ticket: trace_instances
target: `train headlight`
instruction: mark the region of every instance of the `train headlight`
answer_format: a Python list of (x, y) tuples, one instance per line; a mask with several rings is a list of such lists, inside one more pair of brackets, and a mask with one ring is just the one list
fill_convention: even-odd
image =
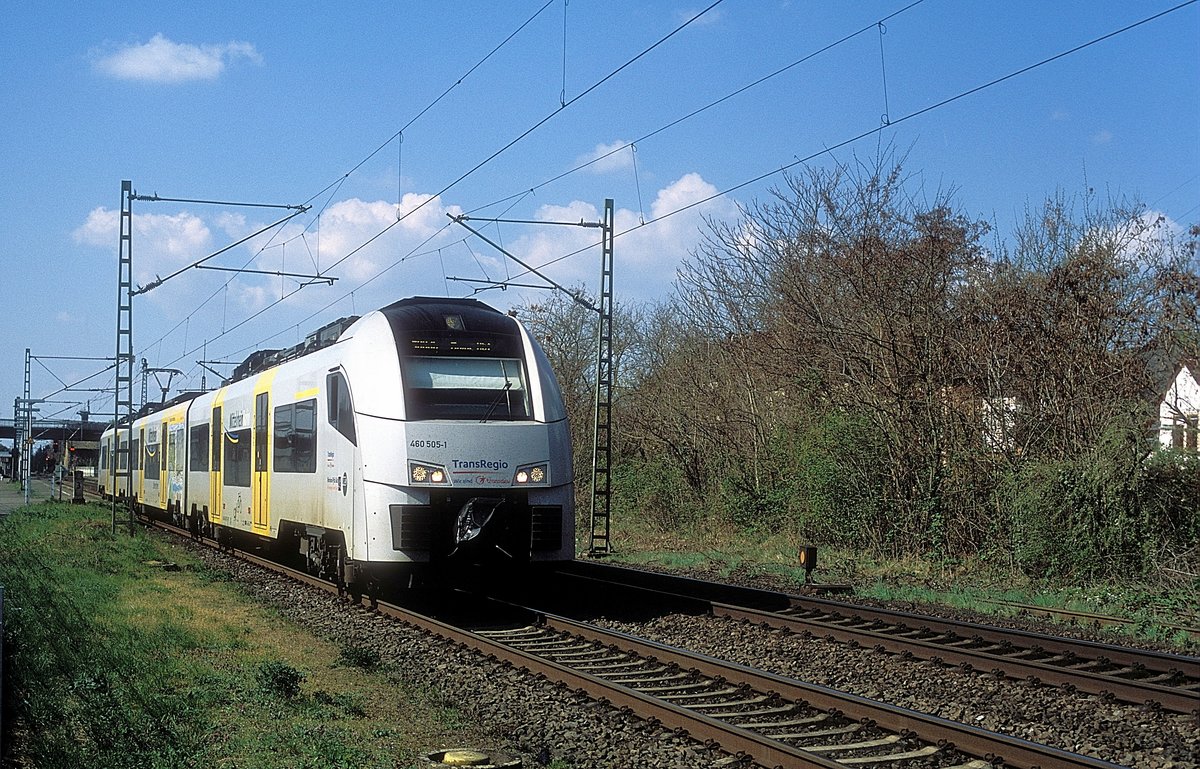
[(548, 481), (548, 467), (547, 463), (541, 463), (537, 464), (523, 466), (518, 468), (514, 476), (514, 485), (545, 485)]
[(413, 462), (409, 462), (410, 478), (410, 482), (416, 484), (444, 484), (448, 483), (448, 476), (444, 468), (436, 465)]

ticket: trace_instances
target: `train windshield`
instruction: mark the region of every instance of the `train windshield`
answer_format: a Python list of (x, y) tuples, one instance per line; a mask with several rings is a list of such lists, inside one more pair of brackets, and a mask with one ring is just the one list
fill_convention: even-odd
[(402, 369), (405, 382), (406, 408), (409, 419), (418, 420), (446, 419), (492, 421), (531, 420), (531, 406), (522, 361), (517, 358), (442, 357), (402, 356)]

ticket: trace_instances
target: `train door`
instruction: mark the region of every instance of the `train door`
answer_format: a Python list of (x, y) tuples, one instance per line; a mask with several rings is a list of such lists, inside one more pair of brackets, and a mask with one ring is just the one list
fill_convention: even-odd
[(99, 465), (100, 471), (98, 475), (100, 483), (100, 488), (99, 490), (102, 496), (114, 488), (113, 484), (115, 476), (115, 468), (110, 460), (111, 452), (111, 440), (106, 438), (102, 438)]
[(254, 404), (254, 426), (252, 439), (253, 449), (253, 462), (251, 478), (251, 532), (268, 536), (270, 528), (269, 512), (270, 492), (269, 458), (270, 454), (270, 391), (256, 392)]
[(141, 502), (145, 501), (144, 474), (141, 469), (144, 464), (142, 453), (149, 448), (146, 443), (145, 428), (141, 427), (130, 454), (130, 476), (131, 486), (134, 490), (133, 495)]
[(222, 486), (223, 482), (222, 471), (223, 430), (222, 424), (223, 410), (221, 405), (215, 405), (212, 411), (210, 444), (211, 450), (209, 480), (209, 498), (210, 502), (209, 519), (212, 523), (218, 524), (222, 523)]
[(163, 510), (167, 510), (167, 488), (168, 484), (165, 481), (168, 470), (168, 463), (170, 459), (169, 448), (167, 440), (167, 423), (163, 422), (161, 426), (159, 448), (160, 453), (159, 484), (159, 500), (158, 507)]
[(187, 432), (184, 415), (176, 413), (167, 427), (167, 433), (169, 445), (169, 460), (167, 473), (165, 510), (181, 516), (186, 484), (187, 436)]
[(356, 519), (357, 483), (357, 470), (358, 466), (356, 428), (351, 396), (344, 374), (339, 371), (327, 375), (326, 419), (334, 431), (320, 448), (319, 457), (323, 457), (323, 467), (317, 468), (324, 473), (326, 490), (324, 509), (325, 525), (331, 528), (341, 528), (345, 535), (346, 558), (367, 560), (365, 525), (359, 525)]

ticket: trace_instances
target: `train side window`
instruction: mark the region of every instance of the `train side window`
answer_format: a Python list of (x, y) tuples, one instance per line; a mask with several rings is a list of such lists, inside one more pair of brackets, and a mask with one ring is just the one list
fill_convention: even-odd
[(159, 447), (161, 452), (160, 461), (160, 467), (159, 472), (160, 478), (165, 476), (168, 469), (167, 461), (168, 439), (167, 426), (164, 422), (161, 426), (160, 439)]
[(225, 433), (224, 458), (224, 483), (228, 486), (249, 487), (251, 478), (251, 429), (238, 430)]
[(255, 411), (253, 465), (254, 472), (266, 472), (268, 468), (268, 432), (270, 414), (269, 409), (270, 395), (267, 391), (256, 395), (254, 411)]
[(348, 387), (343, 374), (338, 372), (327, 375), (327, 416), (329, 424), (349, 440), (353, 444), (357, 445), (354, 417), (354, 412)]
[(273, 467), (276, 472), (301, 473), (312, 473), (316, 471), (316, 398), (279, 407), (274, 410), (273, 445)]
[[(158, 480), (160, 473), (162, 444), (147, 443), (143, 445), (144, 451), (144, 457), (142, 465), (147, 480)], [(133, 460), (136, 466), (138, 453), (136, 450), (139, 440), (134, 440), (135, 451), (132, 455), (136, 458)]]
[(186, 469), (184, 464), (185, 456), (185, 431), (184, 424), (172, 424), (168, 429), (170, 448), (170, 463), (169, 470), (173, 473), (181, 472)]
[(190, 428), (190, 471), (208, 472), (210, 451), (209, 436), (209, 425), (205, 424)]
[(139, 439), (134, 439), (131, 455), (131, 470), (136, 471), (141, 468), (141, 451), (142, 441)]
[(211, 433), (211, 472), (220, 472), (222, 463), (222, 443), (221, 439), (222, 433), (222, 408), (219, 406), (214, 408), (212, 412)]

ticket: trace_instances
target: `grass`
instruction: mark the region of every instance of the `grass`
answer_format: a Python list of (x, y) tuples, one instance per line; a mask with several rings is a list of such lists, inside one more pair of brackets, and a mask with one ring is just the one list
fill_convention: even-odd
[(250, 769), (294, 767), (389, 767), (410, 765), (418, 753), (471, 740), (458, 714), (440, 705), (434, 693), (407, 691), (387, 665), (368, 649), (336, 648), (241, 594), (224, 576), (208, 571), (184, 549), (145, 535), (112, 536), (106, 510), (45, 503), (21, 511), (0, 522), (0, 580), (5, 584), (5, 726), (10, 730), (7, 764), (28, 767), (175, 767), (234, 766)]
[[(1083, 611), (1126, 619), (1130, 624), (1111, 629), (1117, 634), (1170, 645), (1193, 652), (1200, 647), (1200, 639), (1170, 627), (1174, 624), (1199, 626), (1195, 607), (1200, 606), (1200, 579), (1165, 575), (1097, 583), (1053, 583), (1024, 576), (1001, 557), (944, 560), (921, 558), (887, 559), (841, 549), (821, 548), (813, 580), (821, 584), (846, 583), (853, 585), (857, 595), (885, 600), (957, 607), (1003, 616), (1015, 614), (1014, 610), (987, 603), (996, 600)], [(804, 583), (804, 572), (797, 563), (798, 538), (787, 532), (745, 532), (719, 521), (665, 533), (635, 519), (615, 520), (612, 561), (637, 566), (653, 566), (719, 578), (767, 577), (781, 589), (797, 588)]]

